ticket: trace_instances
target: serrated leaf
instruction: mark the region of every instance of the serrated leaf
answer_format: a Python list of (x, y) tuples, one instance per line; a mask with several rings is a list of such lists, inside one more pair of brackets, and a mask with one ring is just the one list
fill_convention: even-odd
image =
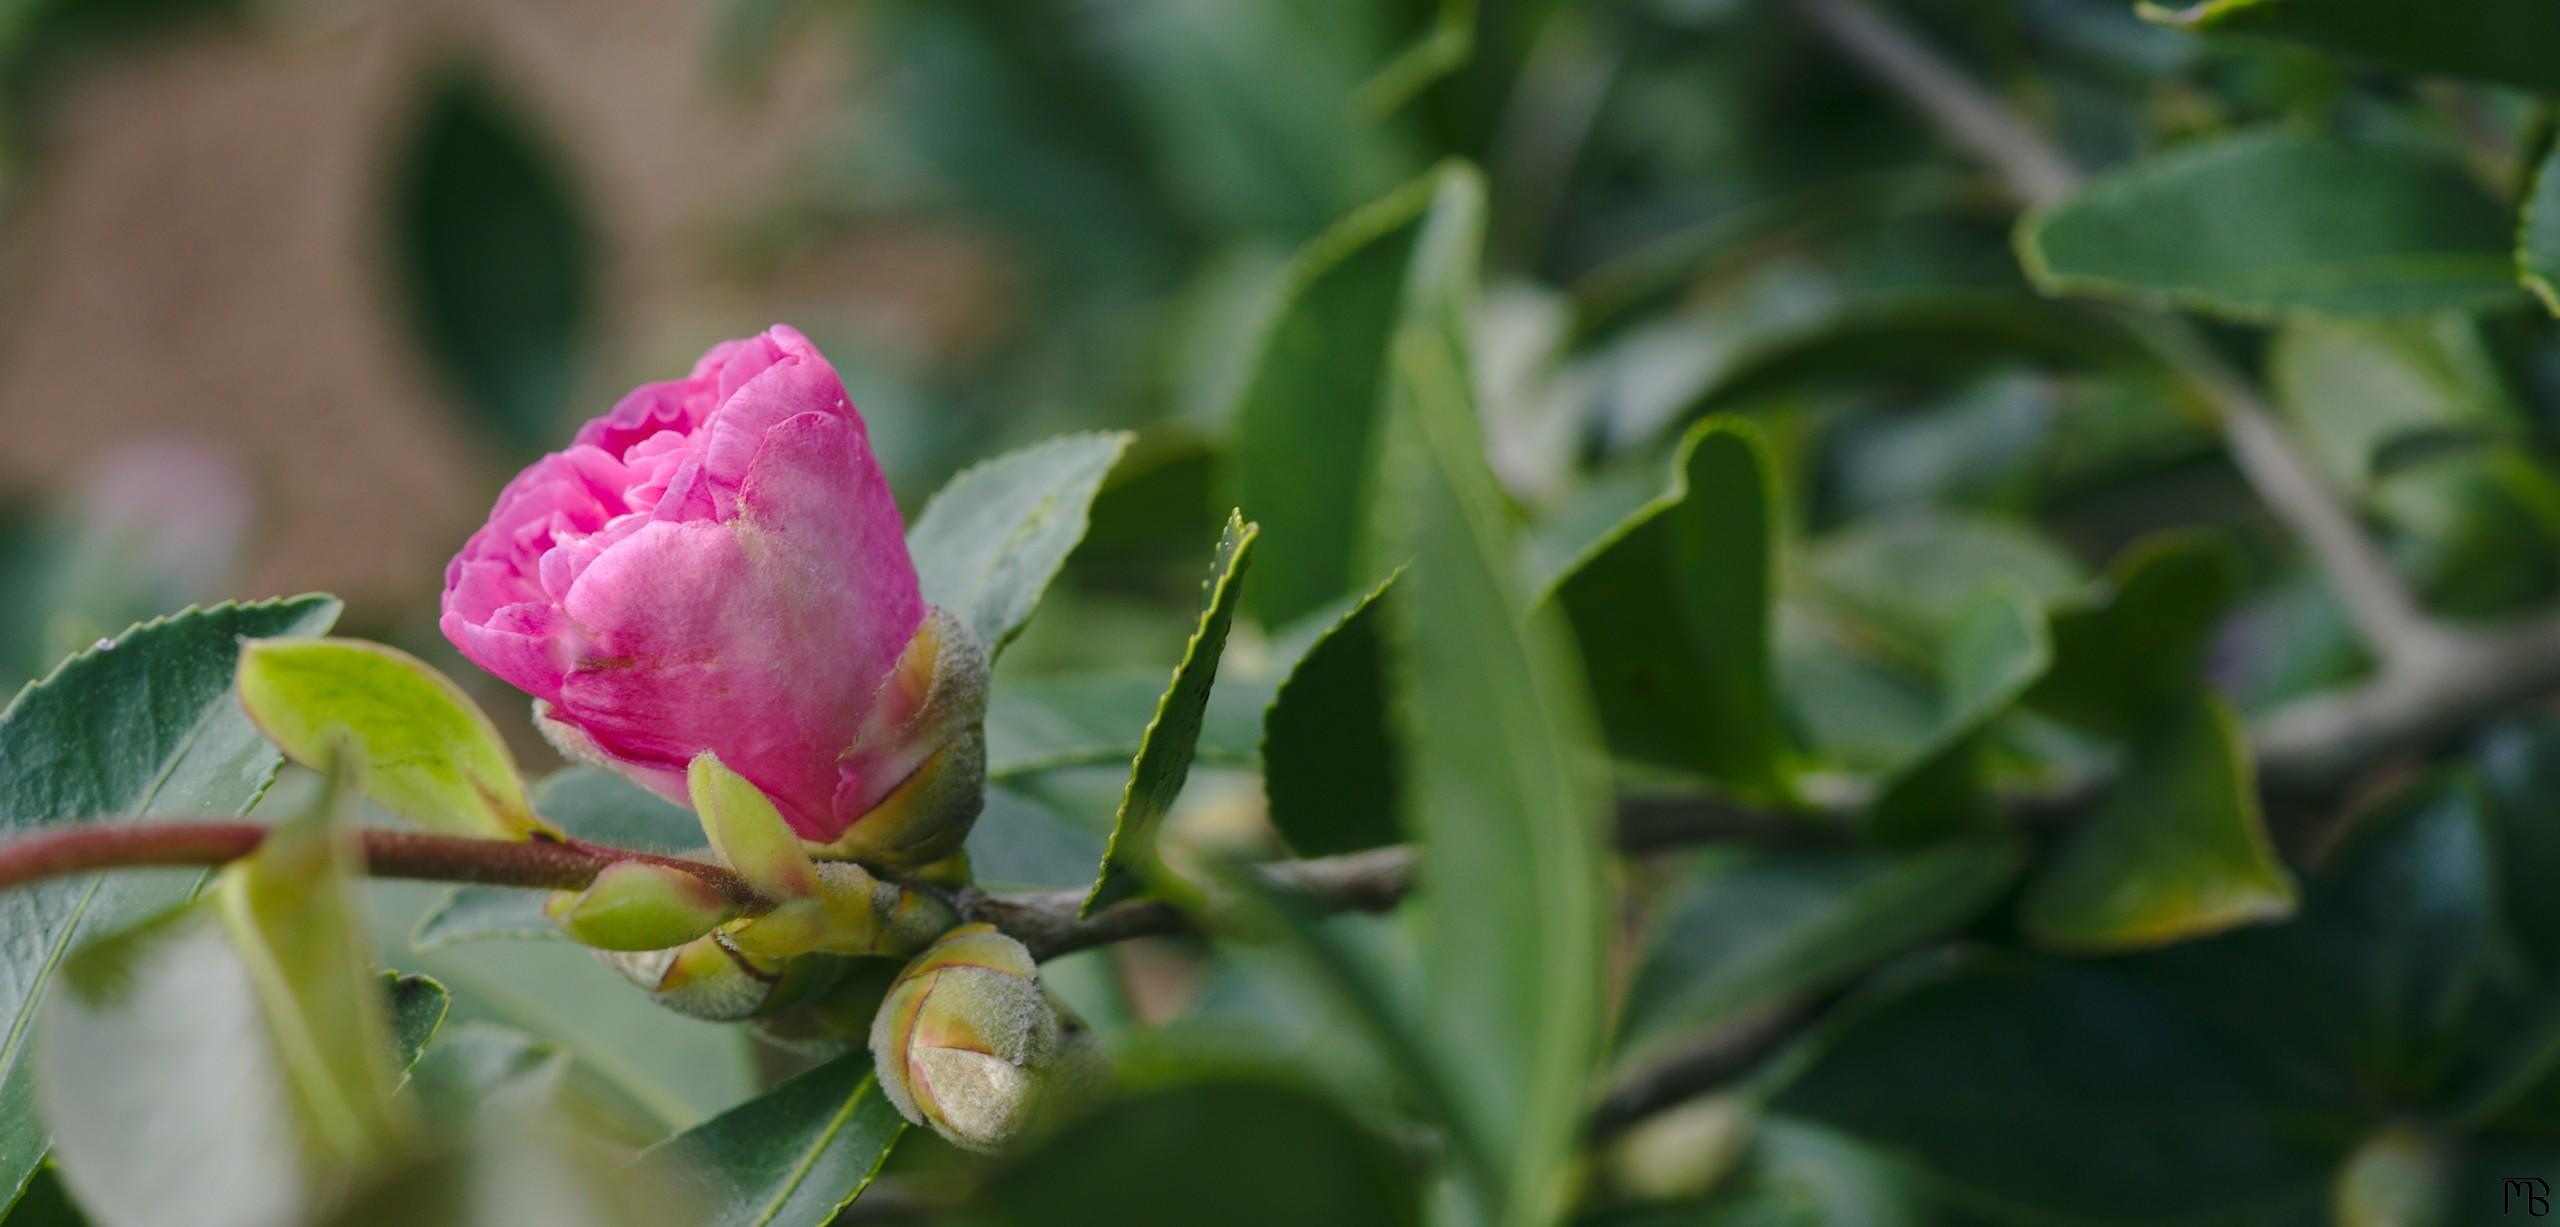
[(822, 1227), (863, 1191), (908, 1125), (879, 1089), (867, 1053), (856, 1051), (792, 1079), (651, 1149), (640, 1162), (665, 1172), (695, 1193), (708, 1214), (702, 1227)]
[(2263, 320), (2299, 312), (2357, 317), (2486, 310), (2509, 306), (2516, 298), (2512, 222), (2452, 158), (2411, 148), (2321, 140), (2272, 130), (2197, 141), (2141, 160), (2094, 180), (2080, 192), (2021, 221), (2019, 253), (2039, 287), (2052, 294), (2090, 296), (2189, 308), (2243, 320)]
[[(1040, 676), (1011, 681), (992, 692), (985, 721), (989, 778), (999, 780), (1068, 768), (1127, 764), (1135, 755), (1162, 693), (1165, 678), (1154, 670), (1135, 670)], [(1214, 690), (1205, 711), (1197, 755), (1198, 762), (1247, 768), (1257, 762), (1258, 721), (1271, 696), (1269, 687), (1231, 675)]]
[(2045, 624), (2031, 600), (2016, 588), (2006, 585), (1984, 589), (1949, 629), (1941, 660), (1939, 713), (1933, 734), (1909, 759), (1881, 782), (1867, 816), (1868, 830), (1888, 843), (1912, 844), (1978, 827), (1987, 817), (1979, 807), (1979, 737), (1991, 721), (2016, 703), (2049, 666), (2050, 650)]
[(2192, 534), (2163, 534), (2135, 543), (2112, 563), (2104, 596), (2054, 609), (2051, 616), (2052, 666), (2027, 693), (2027, 702), (2039, 710), (2091, 730), (2118, 736), (2129, 735), (2201, 687), (2205, 651), (2238, 586), (2237, 560), (2214, 539)]
[(1389, 661), (1407, 794), (1405, 819), (1432, 871), (1424, 884), (1422, 926), (1430, 1023), (1461, 1110), (1485, 1145), (1493, 1177), (1475, 1190), (1482, 1218), (1505, 1224), (1546, 1223), (1563, 1211), (1599, 1034), (1606, 933), (1603, 783), (1588, 756), (1598, 741), (1583, 682), (1558, 619), (1532, 615), (1503, 498), (1488, 468), (1474, 412), (1466, 339), (1482, 233), (1482, 186), (1470, 173), (1445, 173), (1415, 249), (1414, 276), (1395, 343), (1375, 521), (1378, 559), (1412, 559), (1389, 610)]
[(2292, 913), (2297, 895), (2291, 876), (2275, 855), (2261, 815), (2245, 743), (2226, 703), (2200, 693), (2176, 709), (2156, 712), (2127, 755), (2113, 792), (2096, 812), (2075, 827), (2059, 852), (2040, 869), (2023, 902), (2022, 922), (2029, 936), (2048, 947), (2077, 951), (2115, 951), (2155, 946)]
[(1142, 892), (1158, 864), (1157, 833), (1188, 778), (1225, 644), (1259, 532), (1258, 525), (1244, 521), (1240, 512), (1232, 512), (1221, 534), (1209, 576), (1203, 585), (1202, 612), (1135, 756), (1097, 876), (1080, 910), (1085, 915)]
[[(701, 855), (706, 845), (701, 825), (692, 813), (617, 774), (593, 767), (571, 766), (548, 775), (532, 788), (532, 808), (544, 819), (574, 839), (616, 847), (669, 855)], [(494, 939), (561, 941), (565, 937), (542, 910), (548, 892), (468, 885), (454, 888), (419, 917), (410, 937), (412, 948), (423, 952), (463, 942)]]
[(237, 678), (242, 702), (266, 736), (299, 764), (322, 769), (344, 750), (357, 787), (372, 801), (420, 826), (453, 834), (517, 840), (548, 829), (531, 809), (512, 754), (488, 718), (457, 685), (421, 660), (386, 645), (351, 639), (269, 639), (244, 648)]
[(1710, 419), (1689, 430), (1675, 456), (1673, 485), (1588, 550), (1559, 580), (1550, 597), (1571, 621), (1592, 684), (1604, 731), (1614, 752), (1647, 764), (1708, 775), (1749, 797), (1785, 795), (1792, 758), (1778, 708), (1772, 664), (1776, 499), (1766, 443), (1755, 428), (1737, 419)]
[(2560, 67), (2546, 51), (2560, 42), (2560, 12), (2541, 0), (2472, 0), (2417, 6), (2401, 0), (2322, 0), (2318, 3), (2289, 3), (2282, 0), (2206, 0), (2189, 4), (2143, 3), (2138, 8), (2150, 20), (2198, 32), (2284, 39), (2411, 72), (2476, 77), (2542, 93), (2560, 92)]
[(1001, 651), (1029, 618), (1066, 557), (1086, 533), (1090, 506), (1104, 478), (1131, 442), (1128, 433), (1066, 435), (980, 463), (956, 476), (930, 499), (906, 537), (925, 601), (957, 616), (993, 654)]
[(400, 155), (393, 191), (397, 284), (413, 331), (479, 425), (512, 452), (531, 453), (555, 444), (587, 353), (595, 288), (590, 224), (541, 139), (530, 130), (521, 111), (475, 73), (445, 72), (432, 79)]
[[(240, 710), (230, 688), (242, 637), (318, 634), (326, 630), (340, 609), (333, 597), (308, 596), (249, 605), (222, 605), (146, 623), (64, 663), (46, 679), (23, 689), (0, 715), (0, 836), (14, 836), (84, 820), (245, 812), (261, 796), (283, 761)], [(15, 1198), (46, 1154), (47, 1131), (35, 1108), (27, 1045), (28, 1024), (64, 953), (92, 936), (133, 923), (192, 891), (200, 877), (164, 874), (111, 874), (53, 879), (14, 888), (0, 900), (0, 1112), (0, 1204)]]
[(1370, 501), (1386, 356), (1424, 216), (1443, 189), (1446, 174), (1436, 174), (1397, 190), (1338, 223), (1299, 252), (1280, 303), (1256, 344), (1255, 357), (1234, 404), (1235, 442), (1228, 452), (1234, 503), (1250, 510), (1270, 534), (1248, 608), (1266, 627), (1286, 623), (1378, 578), (1358, 573), (1363, 511)]
[(1400, 764), (1390, 728), (1385, 676), (1384, 601), (1394, 585), (1394, 574), (1326, 626), (1298, 660), (1272, 700), (1263, 720), (1264, 787), (1270, 823), (1289, 848), (1299, 856), (1334, 855), (1397, 843), (1403, 838), (1398, 818), (1403, 802)]

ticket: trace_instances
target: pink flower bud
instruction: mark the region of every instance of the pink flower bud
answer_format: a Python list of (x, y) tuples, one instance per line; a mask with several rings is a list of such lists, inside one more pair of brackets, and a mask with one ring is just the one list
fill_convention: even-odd
[[(934, 686), (901, 673), (948, 654), (938, 642), (908, 651), (928, 615), (904, 541), (903, 525), (860, 418), (832, 368), (801, 333), (778, 325), (762, 335), (713, 347), (684, 380), (642, 386), (517, 477), (447, 570), (441, 629), (469, 659), (534, 696), (545, 732), (571, 754), (601, 762), (680, 802), (686, 798), (686, 765), (705, 750), (762, 790), (803, 839), (862, 848), (852, 829), (955, 740), (973, 763), (978, 710), (921, 721), (912, 710)], [(976, 811), (974, 787), (929, 817), (963, 831)], [(939, 689), (983, 698), (984, 651), (965, 644), (981, 681)], [(880, 826), (916, 823), (902, 802)]]

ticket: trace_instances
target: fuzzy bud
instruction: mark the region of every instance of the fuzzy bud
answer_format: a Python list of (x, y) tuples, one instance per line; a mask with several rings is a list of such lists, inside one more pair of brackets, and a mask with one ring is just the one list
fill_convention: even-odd
[(988, 925), (972, 924), (951, 931), (906, 967), (891, 988), (874, 1021), (870, 1045), (883, 1090), (908, 1121), (930, 1127), (956, 1145), (980, 1152), (1001, 1148), (1082, 1084), (1099, 1079), (1102, 1058), (1082, 1029), (1065, 1023), (1038, 982), (1036, 966), (1025, 946)]

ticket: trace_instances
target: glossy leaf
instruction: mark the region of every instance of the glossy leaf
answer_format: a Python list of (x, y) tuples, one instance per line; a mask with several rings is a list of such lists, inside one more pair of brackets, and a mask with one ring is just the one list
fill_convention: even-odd
[(386, 645), (351, 639), (274, 639), (250, 645), (242, 651), (238, 682), (242, 702), (265, 735), (298, 763), (322, 770), (344, 749), (357, 787), (378, 805), (431, 830), (485, 838), (520, 839), (547, 828), (531, 810), (513, 756), (487, 717), (458, 686), (421, 660)]
[(2201, 33), (2284, 39), (2408, 72), (2474, 77), (2544, 93), (2560, 91), (2560, 66), (2541, 50), (2560, 42), (2560, 13), (2538, 0), (2469, 0), (2419, 7), (2393, 0), (2322, 0), (2318, 3), (2288, 3), (2283, 0), (2193, 0), (2187, 3), (2144, 3), (2139, 8), (2148, 19)]
[(1448, 189), (1445, 175), (1407, 185), (1342, 221), (1299, 252), (1279, 306), (1262, 335), (1234, 406), (1235, 440), (1229, 452), (1234, 501), (1265, 526), (1269, 537), (1247, 607), (1265, 626), (1286, 623), (1379, 578), (1358, 573), (1362, 510), (1370, 498), (1388, 346), (1425, 214)]
[(556, 444), (588, 352), (596, 275), (592, 228), (554, 156), (520, 111), (484, 78), (465, 72), (444, 72), (430, 81), (394, 172), (392, 229), (401, 302), (424, 349), (482, 427), (512, 452), (531, 453)]
[(2021, 256), (2040, 288), (2057, 295), (2084, 295), (2190, 308), (2245, 320), (2262, 320), (2293, 312), (2372, 316), (2497, 309), (2515, 301), (2512, 221), (2450, 157), (2402, 147), (2352, 144), (2263, 131), (2195, 142), (2096, 178), (2079, 193), (2024, 220), (2018, 233)]
[(2201, 693), (2169, 710), (2154, 710), (2117, 775), (2114, 790), (2094, 814), (2074, 826), (2059, 851), (2041, 868), (2024, 901), (2022, 923), (2031, 938), (2049, 947), (2082, 951), (2112, 951), (2159, 945), (2291, 914), (2296, 902), (2295, 884), (2271, 845), (2259, 807), (2254, 773), (2240, 729), (2225, 702)]
[(1534, 616), (1514, 564), (1517, 553), (1475, 422), (1464, 338), (1481, 230), (1481, 188), (1473, 178), (1452, 174), (1416, 243), (1415, 275), (1396, 342), (1377, 516), (1382, 557), (1412, 559), (1389, 610), (1391, 676), (1408, 799), (1406, 822), (1433, 868), (1422, 904), (1429, 1023), (1450, 1070), (1453, 1090), (1500, 1176), (1482, 1192), (1486, 1218), (1511, 1225), (1547, 1221), (1562, 1209), (1599, 1033), (1605, 919), (1602, 784), (1588, 756), (1598, 737), (1564, 627), (1550, 616)]
[[(1045, 676), (1016, 679), (993, 690), (985, 720), (989, 777), (999, 780), (1068, 768), (1128, 764), (1136, 754), (1164, 687), (1164, 677), (1154, 670), (1133, 670)], [(1232, 676), (1221, 679), (1204, 712), (1196, 760), (1206, 764), (1245, 767), (1255, 765), (1259, 717), (1271, 698), (1270, 688)]]
[(667, 1141), (642, 1157), (644, 1166), (669, 1173), (693, 1193), (707, 1215), (702, 1227), (822, 1227), (862, 1192), (908, 1126), (877, 1086), (867, 1053), (856, 1051), (794, 1078)]
[(1298, 856), (1334, 855), (1392, 844), (1403, 838), (1397, 816), (1403, 803), (1399, 752), (1393, 744), (1385, 691), (1384, 602), (1395, 584), (1393, 575), (1325, 627), (1299, 659), (1269, 705), (1263, 721), (1264, 786), (1269, 822)]
[(1871, 832), (1890, 842), (1910, 844), (1977, 826), (1984, 817), (1978, 809), (1980, 735), (1992, 720), (2017, 702), (2048, 667), (2051, 653), (2044, 624), (2024, 595), (2006, 586), (1985, 589), (1949, 631), (1940, 670), (1941, 690), (1936, 728), (1927, 742), (1880, 785), (1868, 818)]
[(1112, 433), (1063, 436), (980, 463), (956, 476), (929, 501), (908, 531), (907, 540), (926, 602), (952, 612), (993, 653), (1000, 652), (1028, 620), (1065, 559), (1085, 534), (1089, 508), (1104, 478), (1126, 448), (1131, 436)]
[(2132, 733), (2201, 688), (2205, 652), (2238, 586), (2238, 566), (2230, 552), (2207, 537), (2161, 535), (2131, 546), (2111, 564), (2103, 595), (2059, 607), (2051, 614), (2052, 668), (2027, 694), (2027, 701), (2041, 711), (2095, 731), (2120, 736)]
[(1234, 617), (1260, 528), (1233, 512), (1223, 529), (1210, 574), (1203, 586), (1201, 614), (1134, 759), (1096, 879), (1081, 908), (1085, 915), (1142, 892), (1158, 863), (1156, 835), (1187, 780), (1229, 630)]
[[(339, 611), (334, 598), (309, 596), (249, 605), (223, 605), (149, 622), (65, 662), (46, 679), (23, 690), (0, 715), (0, 835), (15, 835), (88, 820), (245, 812), (263, 793), (283, 761), (238, 708), (231, 689), (240, 638), (324, 633)], [(198, 877), (166, 874), (116, 874), (61, 878), (14, 888), (0, 898), (0, 1075), (0, 1201), (12, 1200), (45, 1156), (48, 1134), (35, 1109), (27, 1027), (64, 954), (98, 935), (131, 924), (191, 892)]]
[(1595, 691), (1604, 730), (1616, 752), (1648, 764), (1709, 775), (1750, 796), (1784, 795), (1791, 764), (1773, 683), (1772, 622), (1777, 507), (1767, 445), (1754, 427), (1735, 419), (1711, 419), (1690, 430), (1675, 457), (1673, 486), (1592, 546), (1558, 583), (1552, 596), (1571, 622)]
[(2007, 890), (2024, 862), (2019, 845), (2007, 839), (1950, 842), (1901, 856), (1849, 849), (1765, 849), (1710, 856), (1685, 883), (1649, 936), (1619, 1025), (1624, 1060), (1638, 1062), (1657, 1044), (1689, 1040), (1736, 1014), (1799, 994), (1826, 990), (1897, 954), (1947, 936), (1977, 916)]

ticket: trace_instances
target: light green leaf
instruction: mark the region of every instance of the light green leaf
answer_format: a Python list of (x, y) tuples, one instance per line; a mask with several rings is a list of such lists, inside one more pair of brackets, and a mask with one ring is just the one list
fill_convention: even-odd
[(2173, 714), (2163, 712), (2135, 743), (2105, 804), (2072, 831), (2064, 846), (2040, 871), (2024, 900), (2022, 922), (2030, 937), (2047, 946), (2078, 951), (2112, 951), (2156, 946), (2292, 913), (2298, 895), (2264, 828), (2246, 746), (2226, 703), (2200, 694)]
[(910, 529), (907, 542), (926, 602), (954, 613), (993, 654), (1001, 651), (1031, 616), (1050, 582), (1086, 530), (1089, 508), (1105, 476), (1131, 441), (1127, 433), (1067, 435), (983, 462), (959, 474), (933, 496)]
[(1203, 585), (1202, 612), (1135, 757), (1097, 877), (1080, 910), (1085, 915), (1141, 892), (1158, 863), (1157, 832), (1188, 778), (1218, 668), (1260, 527), (1244, 521), (1240, 512), (1231, 512), (1220, 538), (1210, 575)]
[(2546, 50), (2560, 43), (2560, 11), (2541, 0), (2456, 0), (2416, 6), (2403, 0), (2320, 0), (2316, 4), (2273, 0), (2204, 0), (2184, 4), (2143, 2), (2138, 9), (2147, 19), (2198, 32), (2284, 39), (2410, 72), (2475, 77), (2542, 93), (2560, 92), (2560, 66)]
[(2517, 245), (2518, 273), (2522, 281), (2550, 311), (2560, 315), (2560, 145), (2555, 145), (2535, 172), (2531, 191), (2523, 209)]
[(1972, 609), (1986, 586), (2007, 585), (2039, 607), (2080, 594), (2089, 583), (2085, 568), (2056, 544), (2019, 522), (1947, 512), (1916, 510), (1869, 518), (1821, 539), (1807, 555), (1801, 574), (1806, 587), (1830, 613), (1853, 622), (1861, 637), (1899, 663), (1921, 669), (1937, 668), (1956, 624)]
[(1534, 617), (1513, 563), (1519, 554), (1474, 421), (1465, 331), (1481, 237), (1481, 185), (1470, 174), (1446, 173), (1414, 257), (1415, 274), (1395, 346), (1376, 520), (1381, 558), (1412, 558), (1388, 611), (1395, 715), (1408, 789), (1406, 820), (1432, 870), (1421, 896), (1431, 1030), (1447, 1063), (1454, 1094), (1499, 1174), (1477, 1193), (1484, 1218), (1506, 1224), (1549, 1223), (1564, 1209), (1600, 1027), (1606, 924), (1602, 782), (1590, 757), (1597, 731), (1564, 629), (1553, 617)]
[(2045, 624), (2031, 601), (2014, 587), (2003, 585), (1984, 589), (1950, 629), (1942, 655), (1940, 707), (1936, 730), (1917, 752), (1881, 783), (1867, 818), (1870, 831), (1881, 840), (1902, 845), (1920, 842), (1979, 826), (1986, 817), (1979, 806), (1979, 735), (1999, 715), (2016, 703), (2049, 666), (2050, 650)]
[(689, 796), (717, 857), (762, 891), (785, 900), (809, 899), (817, 894), (816, 868), (804, 844), (763, 790), (725, 766), (713, 752), (706, 750), (694, 757), (688, 769)]
[(1629, 991), (1620, 1026), (1621, 1063), (1639, 1065), (1665, 1045), (1687, 1041), (1743, 1011), (1840, 984), (1892, 956), (1947, 936), (1997, 901), (2023, 865), (2022, 848), (2011, 839), (1948, 842), (1899, 856), (1854, 849), (1786, 848), (1743, 850), (1707, 858), (1654, 926)]
[(2043, 712), (2105, 734), (2127, 736), (2200, 688), (2205, 650), (2238, 585), (2237, 560), (2214, 539), (2195, 534), (2162, 533), (2134, 544), (2112, 563), (2104, 595), (2056, 608), (2051, 615), (2052, 668), (2026, 695), (2028, 703)]
[(1772, 667), (1772, 612), (1777, 505), (1767, 445), (1755, 428), (1737, 418), (1703, 420), (1687, 434), (1676, 456), (1672, 486), (1594, 545), (1559, 580), (1551, 596), (1570, 620), (1593, 684), (1601, 719), (1613, 751), (1651, 765), (1706, 774), (1751, 797), (1784, 796), (1792, 757), (1779, 713)]
[(2019, 230), (2019, 251), (2032, 277), (2048, 294), (2102, 297), (2189, 308), (2243, 320), (2263, 320), (2297, 312), (2366, 317), (2508, 307), (2516, 299), (2512, 222), (2452, 158), (2408, 148), (2318, 140), (2274, 130), (2204, 140), (2155, 155), (2101, 177), (2071, 198), (2026, 217)]
[(708, 1215), (701, 1227), (822, 1227), (863, 1191), (908, 1125), (878, 1088), (867, 1053), (855, 1052), (787, 1081), (761, 1095), (688, 1130), (647, 1153), (640, 1161), (649, 1168), (666, 1171), (695, 1194)]
[[(283, 761), (235, 704), (231, 685), (241, 638), (325, 632), (340, 608), (332, 597), (307, 596), (249, 605), (221, 605), (146, 623), (63, 663), (49, 678), (25, 688), (0, 715), (0, 836), (16, 836), (76, 822), (244, 812), (261, 796)], [(35, 1109), (27, 1027), (63, 954), (91, 936), (128, 925), (192, 892), (198, 877), (166, 874), (114, 874), (59, 878), (15, 888), (8, 894), (9, 922), (0, 938), (0, 1087), (0, 1204), (14, 1199), (46, 1154), (47, 1128)]]
[(984, 808), (970, 833), (966, 846), (973, 883), (985, 891), (1090, 889), (1096, 864), (1103, 858), (1104, 838), (1059, 816), (1046, 805), (999, 785), (988, 788)]
[(421, 660), (386, 645), (351, 639), (273, 639), (250, 645), (242, 651), (238, 680), (241, 701), (262, 731), (299, 764), (323, 769), (344, 747), (359, 790), (381, 806), (433, 831), (518, 840), (547, 829), (530, 807), (513, 757), (489, 719), (458, 686)]
[[(1131, 670), (1031, 677), (1008, 682), (993, 691), (985, 720), (989, 778), (1000, 780), (1066, 768), (1127, 764), (1137, 753), (1164, 686), (1164, 677), (1154, 670)], [(1270, 687), (1230, 675), (1212, 692), (1203, 720), (1196, 761), (1222, 766), (1249, 767), (1256, 764), (1260, 716), (1272, 698)]]
[(1403, 187), (1346, 218), (1301, 250), (1233, 408), (1236, 441), (1228, 452), (1234, 503), (1249, 510), (1270, 534), (1248, 608), (1265, 626), (1280, 626), (1377, 579), (1356, 570), (1363, 510), (1369, 501), (1388, 348), (1424, 215), (1443, 194), (1456, 172), (1441, 172)]
[(690, 1227), (699, 1221), (656, 1173), (623, 1166), (618, 1152), (535, 1106), (512, 1104), (505, 1110), (482, 1113), (438, 1139), (444, 1146), (370, 1183), (312, 1227), (598, 1227)]
[(1270, 703), (1263, 721), (1264, 786), (1270, 823), (1292, 851), (1301, 856), (1334, 855), (1397, 843), (1402, 837), (1398, 816), (1403, 804), (1398, 753), (1392, 741), (1385, 689), (1384, 601), (1395, 581), (1392, 575), (1328, 625), (1302, 655)]

